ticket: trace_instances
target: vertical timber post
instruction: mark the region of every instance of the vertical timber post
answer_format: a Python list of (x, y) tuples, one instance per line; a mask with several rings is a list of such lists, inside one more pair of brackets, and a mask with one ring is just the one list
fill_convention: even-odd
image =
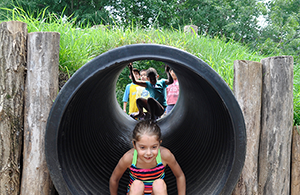
[(300, 171), (299, 173), (300, 167), (300, 127), (296, 126), (293, 129), (292, 149), (292, 158), (291, 177), (291, 195), (298, 195), (300, 191)]
[(184, 32), (188, 34), (194, 35), (198, 35), (198, 26), (194, 25), (188, 25), (184, 26)]
[(233, 195), (249, 195), (258, 194), (258, 176), (257, 178), (258, 162), (259, 142), (261, 127), (260, 123), (261, 117), (261, 106), (262, 84), (262, 64), (258, 62), (247, 61), (241, 60), (236, 60), (234, 63), (234, 83), (233, 90), (236, 98), (242, 110), (244, 116), (246, 128), (247, 138), (247, 142), (246, 157), (243, 169), (237, 185), (233, 192)]
[(288, 195), (290, 192), (290, 175), (291, 153), (291, 143), (293, 123), (293, 58), (290, 56), (281, 56), (277, 57), (273, 57), (262, 59), (263, 69), (263, 83), (262, 104), (261, 135), (259, 157), (259, 194), (275, 194)]
[(55, 32), (37, 32), (37, 33), (28, 33), (28, 55), (27, 74), (25, 90), (25, 109), (24, 132), (24, 139), (23, 166), (21, 190), (21, 194), (25, 195), (30, 194), (43, 194), (45, 195), (54, 193), (53, 185), (50, 176), (45, 157), (44, 144), (46, 125), (49, 112), (54, 101), (58, 93), (59, 55), (59, 48), (60, 34)]
[(26, 56), (27, 24), (22, 22), (12, 21), (8, 22), (4, 22), (0, 24), (0, 172), (0, 195), (15, 195), (19, 194), (20, 188), (20, 165), (22, 148), (23, 130), (23, 120), (24, 112), (23, 108), (24, 102), (24, 95)]

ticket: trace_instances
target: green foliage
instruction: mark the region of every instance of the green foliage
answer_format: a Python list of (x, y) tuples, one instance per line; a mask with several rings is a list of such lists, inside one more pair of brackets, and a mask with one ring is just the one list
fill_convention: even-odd
[(200, 34), (203, 34), (213, 36), (223, 36), (230, 39), (230, 38), (244, 43), (248, 43), (255, 40), (258, 36), (257, 29), (257, 18), (260, 13), (260, 6), (256, 6), (257, 2), (256, 0), (235, 0), (231, 1), (225, 0), (206, 0), (202, 1), (194, 0), (184, 0), (180, 6), (180, 14), (178, 14), (179, 20), (181, 25), (192, 23), (199, 26)]
[[(298, 61), (299, 57), (299, 24), (299, 20), (297, 14), (293, 15), (293, 20), (291, 16), (279, 18), (274, 15), (274, 22), (263, 30), (263, 35), (268, 38), (265, 43), (260, 45), (260, 54), (265, 53), (268, 55), (259, 55), (240, 43), (238, 43), (228, 37), (216, 36), (212, 38), (209, 34), (201, 36), (186, 34), (181, 31), (181, 28), (177, 29), (152, 28), (146, 29), (139, 28), (132, 25), (127, 27), (117, 26), (111, 28), (104, 25), (100, 25), (96, 28), (92, 28), (88, 25), (81, 25), (81, 29), (77, 25), (76, 18), (70, 17), (66, 17), (63, 10), (60, 15), (49, 12), (47, 7), (38, 11), (30, 12), (18, 7), (10, 8), (2, 8), (2, 13), (6, 13), (6, 20), (17, 20), (27, 23), (28, 27), (28, 32), (39, 32), (46, 31), (59, 32), (61, 37), (60, 42), (60, 70), (65, 72), (71, 76), (77, 70), (87, 62), (99, 55), (107, 51), (120, 46), (138, 43), (155, 43), (173, 46), (191, 53), (200, 58), (210, 65), (225, 81), (231, 88), (233, 84), (233, 64), (234, 60), (244, 60), (259, 61), (266, 56), (284, 54), (293, 55), (295, 60), (294, 73), (294, 123), (300, 125), (300, 66)], [(151, 60), (134, 62), (134, 67), (141, 69), (146, 69), (150, 67), (155, 67), (161, 77), (165, 79), (164, 67), (164, 63)], [(117, 82), (116, 91), (118, 101), (121, 105), (122, 96), (126, 85), (131, 82), (128, 76), (129, 73), (126, 67), (121, 73)], [(267, 29), (273, 30), (269, 35)], [(281, 26), (276, 24), (283, 24)]]
[(123, 1), (116, 0), (112, 0), (111, 6), (113, 7), (112, 12), (113, 17), (114, 16), (115, 20), (121, 23), (125, 26), (134, 24), (143, 27), (148, 27), (153, 25), (163, 27), (170, 27), (174, 24), (176, 24), (176, 10), (177, 0), (121, 0)]
[(89, 24), (93, 25), (98, 24), (108, 24), (112, 22), (111, 18), (110, 20), (109, 11), (104, 7), (109, 5), (110, 1), (109, 0), (103, 1), (105, 0), (82, 0), (78, 1), (72, 0), (44, 0), (42, 1), (44, 6), (45, 7), (49, 6), (49, 11), (52, 13), (62, 14), (61, 10), (64, 10), (63, 14), (67, 16), (73, 16), (78, 24), (85, 25)]
[(261, 52), (266, 55), (292, 55), (297, 65), (300, 61), (299, 55), (300, 53), (300, 5), (299, 7), (300, 1), (298, 0), (275, 0), (271, 1), (267, 4), (268, 12), (266, 17), (268, 25), (262, 29), (260, 40), (260, 44), (258, 46)]
[(294, 85), (293, 92), (293, 96), (294, 114), (294, 124), (296, 125), (300, 125), (300, 66), (298, 65), (296, 66), (294, 66), (294, 80), (293, 87)]
[[(105, 0), (82, 0), (78, 1), (74, 0), (38, 0), (40, 1), (34, 0), (4, 0), (0, 3), (0, 7), (4, 8), (12, 9), (16, 7), (21, 8), (26, 12), (31, 14), (34, 18), (38, 18), (37, 17), (41, 11), (46, 9), (47, 14), (53, 14), (65, 16), (65, 17), (75, 19), (77, 26), (84, 25), (84, 26), (88, 25), (103, 24), (113, 24), (109, 11), (105, 8), (111, 4), (109, 0), (103, 1)], [(0, 13), (0, 20), (4, 20), (7, 16), (6, 12), (2, 10)]]
[(201, 0), (144, 0), (83, 0), (79, 1), (69, 0), (4, 0), (0, 7), (5, 7), (11, 9), (16, 6), (20, 7), (36, 16), (43, 9), (47, 8), (47, 12), (52, 13), (70, 18), (76, 18), (76, 26), (96, 25), (100, 24), (107, 25), (120, 24), (125, 27), (136, 26), (143, 28), (155, 27), (156, 28), (174, 28), (179, 29), (188, 24), (194, 24), (199, 26), (200, 34), (214, 36), (224, 37), (245, 43), (249, 43), (258, 37), (257, 24), (257, 18), (261, 11), (263, 6), (256, 0)]
[(274, 0), (267, 3), (268, 12), (265, 12), (266, 22), (267, 20), (267, 25), (262, 29), (260, 38), (257, 47), (262, 54), (270, 56), (289, 55), (294, 56), (294, 86), (293, 90), (294, 112), (294, 124), (300, 125), (300, 58), (300, 5), (300, 0)]

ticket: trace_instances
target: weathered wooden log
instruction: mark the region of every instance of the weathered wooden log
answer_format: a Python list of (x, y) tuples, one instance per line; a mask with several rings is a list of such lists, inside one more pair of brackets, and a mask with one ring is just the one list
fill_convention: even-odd
[(259, 142), (261, 126), (260, 127), (261, 113), (261, 106), (262, 84), (262, 64), (259, 62), (246, 61), (236, 60), (234, 63), (234, 83), (233, 90), (236, 98), (242, 110), (244, 116), (246, 128), (247, 138), (247, 144), (246, 157), (243, 169), (237, 185), (233, 192), (234, 195), (249, 195), (258, 194), (258, 178), (257, 174), (258, 166), (258, 162)]
[(274, 57), (266, 58), (261, 61), (263, 65), (263, 87), (262, 104), (261, 135), (259, 157), (259, 194), (273, 194), (288, 195), (290, 192), (290, 172), (291, 150), (291, 143), (293, 123), (293, 58), (290, 56), (281, 56), (279, 57)]
[(59, 48), (60, 34), (53, 32), (28, 33), (28, 51), (27, 75), (25, 89), (25, 109), (24, 132), (24, 138), (23, 167), (21, 189), (21, 194), (25, 195), (32, 194), (42, 194), (46, 195), (54, 192), (53, 186), (47, 166), (45, 157), (44, 144), (46, 125), (49, 112), (58, 92), (59, 58)]
[(184, 26), (184, 32), (188, 34), (195, 35), (196, 34), (197, 36), (198, 32), (198, 26), (194, 25), (188, 25)]
[(14, 21), (9, 22), (4, 22), (0, 24), (0, 172), (0, 194), (3, 195), (5, 194), (10, 195), (19, 194), (20, 188), (20, 161), (22, 148), (23, 130), (23, 118), (24, 112), (23, 108), (24, 102), (25, 68), (26, 64), (26, 56), (27, 24), (25, 23)]
[(300, 127), (298, 126), (299, 127), (294, 127), (293, 131), (292, 148), (292, 159), (291, 176), (291, 195), (298, 195), (300, 191)]

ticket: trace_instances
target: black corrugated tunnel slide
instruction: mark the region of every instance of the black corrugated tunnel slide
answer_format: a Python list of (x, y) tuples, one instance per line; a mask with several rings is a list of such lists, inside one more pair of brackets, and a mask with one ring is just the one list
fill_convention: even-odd
[[(218, 74), (208, 65), (200, 59), (184, 51), (168, 46), (153, 44), (134, 44), (113, 49), (97, 57), (86, 64), (76, 72), (60, 91), (53, 105), (48, 118), (45, 141), (46, 158), (51, 177), (59, 194), (109, 194), (109, 178), (120, 157), (132, 147), (130, 139), (131, 133), (137, 122), (122, 111), (116, 99), (116, 83), (120, 73), (130, 62), (142, 60), (152, 60), (161, 61), (169, 65), (177, 75), (180, 86), (180, 95), (176, 105), (170, 114), (158, 120), (162, 132), (163, 140), (162, 145), (170, 149), (174, 154), (185, 174), (186, 178), (188, 195), (205, 194), (231, 194), (237, 182), (245, 161), (246, 139), (245, 125), (241, 110), (231, 90)], [(173, 195), (177, 193), (175, 178), (168, 167), (165, 180), (168, 187), (168, 194)], [(124, 194), (129, 180), (127, 171), (120, 181), (119, 194)]]

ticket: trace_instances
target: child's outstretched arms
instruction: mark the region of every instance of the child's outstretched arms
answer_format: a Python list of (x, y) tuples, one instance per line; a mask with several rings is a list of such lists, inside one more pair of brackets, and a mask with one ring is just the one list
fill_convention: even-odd
[(185, 176), (180, 166), (176, 160), (174, 156), (168, 149), (164, 149), (164, 150), (160, 152), (162, 152), (162, 157), (164, 160), (168, 165), (172, 171), (175, 177), (176, 177), (176, 181), (177, 185), (178, 195), (186, 195), (186, 183)]
[(119, 181), (121, 178), (123, 174), (126, 170), (131, 164), (132, 160), (132, 155), (129, 150), (128, 152), (124, 154), (122, 158), (120, 159), (111, 176), (110, 179), (109, 183), (110, 195), (117, 195), (119, 183)]
[(143, 81), (136, 80), (134, 74), (133, 75), (133, 70), (132, 63), (129, 63), (128, 68), (129, 66), (130, 74), (131, 78), (133, 83), (139, 85), (143, 87), (146, 87), (147, 86), (145, 82)]
[(173, 83), (173, 78), (170, 73), (170, 67), (167, 65), (166, 64), (165, 71), (167, 74), (168, 79), (164, 82), (168, 85), (169, 85)]

